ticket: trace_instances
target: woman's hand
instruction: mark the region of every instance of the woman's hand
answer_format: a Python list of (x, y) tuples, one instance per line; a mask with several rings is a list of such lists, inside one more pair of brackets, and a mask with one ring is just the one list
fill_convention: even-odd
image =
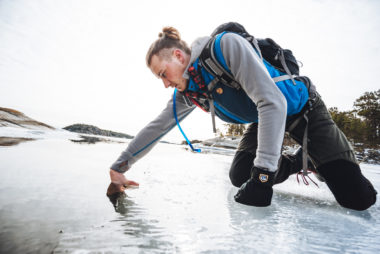
[(114, 170), (110, 169), (110, 174), (111, 182), (114, 186), (115, 187), (114, 190), (115, 191), (123, 192), (126, 188), (134, 187), (138, 187), (140, 185), (136, 182), (132, 181), (125, 178), (124, 174), (118, 172)]

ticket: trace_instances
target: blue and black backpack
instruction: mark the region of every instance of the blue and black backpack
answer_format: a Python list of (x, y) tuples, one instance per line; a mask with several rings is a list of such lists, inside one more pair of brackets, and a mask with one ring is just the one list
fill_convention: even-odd
[(246, 30), (241, 24), (234, 22), (229, 22), (223, 24), (216, 28), (212, 34), (211, 33), (212, 38), (205, 47), (200, 56), (200, 61), (204, 68), (220, 80), (223, 84), (239, 89), (240, 87), (228, 70), (218, 63), (213, 50), (216, 38), (217, 35), (226, 32), (232, 32), (238, 34), (248, 40), (253, 47), (258, 52), (259, 56), (269, 62), (273, 67), (290, 76), (292, 80), (294, 75), (299, 76), (299, 65), (291, 50), (287, 49), (284, 49), (273, 40), (269, 38), (263, 39), (256, 39), (246, 31)]
[[(227, 122), (234, 123), (244, 123), (257, 122), (258, 113), (255, 105), (242, 89), (240, 85), (235, 79), (224, 62), (223, 54), (218, 54), (217, 49), (220, 49), (220, 40), (223, 35), (228, 32), (232, 32), (238, 34), (247, 40), (263, 61), (274, 81), (287, 99), (288, 103), (288, 115), (296, 114), (302, 108), (308, 97), (307, 92), (308, 88), (298, 79), (299, 75), (299, 65), (291, 50), (284, 49), (273, 40), (269, 38), (263, 39), (256, 39), (246, 31), (244, 27), (240, 24), (235, 22), (230, 22), (221, 25), (215, 29), (211, 35), (212, 37), (202, 51), (199, 57), (188, 70), (191, 77), (188, 88), (184, 95), (203, 110), (211, 112), (214, 133), (216, 132), (215, 123), (215, 114), (221, 119)], [(244, 109), (237, 106), (236, 101), (238, 101), (245, 105)], [(220, 95), (219, 91), (227, 91), (228, 97)], [(173, 98), (174, 99), (173, 110), (176, 118), (175, 105), (175, 91)], [(304, 92), (299, 94), (294, 91), (302, 91), (301, 87), (305, 87)], [(181, 131), (178, 120), (175, 119)], [(190, 146), (194, 150), (190, 143), (184, 135)], [(296, 98), (292, 98), (296, 94)]]

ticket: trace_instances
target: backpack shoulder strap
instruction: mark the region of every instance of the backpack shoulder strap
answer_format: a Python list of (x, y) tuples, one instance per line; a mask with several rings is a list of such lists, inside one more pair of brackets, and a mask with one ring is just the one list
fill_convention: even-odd
[(215, 77), (212, 85), (214, 86), (217, 82), (221, 82), (225, 85), (236, 89), (240, 89), (241, 87), (239, 83), (234, 79), (233, 75), (220, 64), (217, 59), (214, 52), (215, 46), (216, 36), (221, 36), (225, 33), (212, 37), (206, 45), (204, 49), (203, 49), (199, 58), (201, 64), (205, 69), (206, 71), (210, 73)]

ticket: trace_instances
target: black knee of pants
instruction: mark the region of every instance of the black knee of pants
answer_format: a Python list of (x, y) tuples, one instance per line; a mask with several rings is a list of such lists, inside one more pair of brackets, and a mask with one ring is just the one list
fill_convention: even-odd
[(291, 174), (294, 174), (298, 172), (302, 169), (302, 157), (300, 158), (295, 157), (297, 156), (291, 155), (282, 155), (280, 161), (280, 165), (276, 173), (275, 180), (275, 184), (278, 184), (283, 182), (288, 179)]
[(367, 178), (362, 175), (360, 168), (357, 164), (344, 160), (337, 160), (324, 164), (317, 168), (317, 171), (324, 177), (329, 188), (340, 205), (344, 207), (356, 210), (366, 210), (376, 202), (376, 196), (377, 192)]
[(239, 187), (249, 179), (251, 174), (251, 169), (253, 165), (253, 161), (255, 157), (254, 155), (248, 152), (242, 151), (237, 151), (234, 158), (230, 168), (229, 175), (231, 182), (234, 186)]

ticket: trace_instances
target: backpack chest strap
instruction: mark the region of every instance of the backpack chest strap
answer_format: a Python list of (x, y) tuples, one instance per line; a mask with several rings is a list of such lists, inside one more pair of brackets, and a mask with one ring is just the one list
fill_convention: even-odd
[[(203, 68), (212, 75), (214, 76), (214, 87), (217, 82), (221, 82), (225, 85), (236, 89), (240, 89), (241, 87), (239, 83), (235, 80), (232, 74), (225, 70), (223, 66), (220, 65), (214, 53), (215, 37), (213, 37), (206, 45), (201, 54), (199, 58), (200, 63)], [(210, 92), (210, 87), (209, 90)]]
[(295, 82), (294, 79), (295, 78), (299, 76), (295, 75), (291, 75), (285, 74), (287, 75), (277, 76), (279, 77), (274, 77), (272, 78), (275, 83), (278, 82), (291, 79), (294, 81), (292, 82)]

